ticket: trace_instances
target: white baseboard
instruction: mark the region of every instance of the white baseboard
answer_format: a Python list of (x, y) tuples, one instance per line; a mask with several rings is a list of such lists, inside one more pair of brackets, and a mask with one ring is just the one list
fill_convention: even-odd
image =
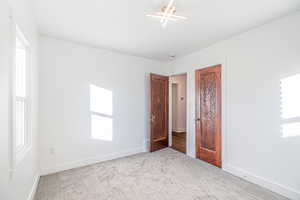
[(146, 147), (142, 146), (141, 147), (133, 148), (125, 151), (113, 153), (105, 155), (97, 156), (88, 158), (84, 160), (75, 161), (71, 162), (67, 162), (62, 164), (57, 165), (53, 167), (42, 169), (41, 170), (41, 174), (42, 176), (54, 173), (59, 172), (66, 170), (72, 169), (89, 165), (94, 164), (96, 163), (110, 160), (127, 156), (133, 155), (139, 153), (145, 152), (147, 149)]
[(34, 199), (37, 189), (40, 177), (40, 176), (38, 173), (35, 177), (33, 185), (31, 189), (28, 197), (27, 200), (34, 200)]
[(288, 187), (272, 181), (266, 179), (262, 177), (260, 177), (242, 169), (229, 165), (225, 165), (227, 166), (223, 166), (223, 170), (236, 176), (261, 186), (270, 190), (277, 193), (294, 200), (300, 200), (300, 191), (297, 191), (296, 189)]

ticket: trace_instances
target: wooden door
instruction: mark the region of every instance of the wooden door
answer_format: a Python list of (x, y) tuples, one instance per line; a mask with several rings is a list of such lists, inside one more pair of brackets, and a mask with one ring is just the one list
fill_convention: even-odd
[(152, 152), (163, 148), (168, 147), (168, 102), (169, 96), (168, 92), (169, 86), (169, 82), (168, 77), (159, 75), (151, 74), (150, 73), (151, 87), (151, 112), (150, 119), (151, 123), (150, 150)]
[(196, 70), (196, 157), (202, 160), (221, 168), (221, 65), (209, 67), (204, 69)]

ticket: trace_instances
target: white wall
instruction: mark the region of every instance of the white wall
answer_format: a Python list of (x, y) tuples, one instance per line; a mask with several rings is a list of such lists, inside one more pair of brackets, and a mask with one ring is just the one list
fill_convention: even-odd
[[(300, 40), (299, 36), (300, 26), (300, 12), (224, 41), (198, 52), (181, 58), (170, 63), (169, 70), (170, 74), (187, 73), (187, 109), (188, 155), (195, 156), (195, 140), (194, 117), (195, 105), (194, 70), (217, 64), (223, 64), (222, 80), (223, 88), (223, 165), (224, 169), (295, 199), (300, 197), (300, 147), (300, 136), (283, 138), (280, 128), (281, 123), (280, 112), (280, 79), (293, 74), (300, 73)], [(149, 72), (166, 73), (165, 64), (137, 57), (122, 55), (69, 42), (43, 37), (41, 41), (40, 102), (40, 126), (41, 130), (40, 143), (40, 162), (42, 173), (48, 173), (138, 152), (145, 150), (148, 130), (148, 97), (149, 81), (147, 76)], [(30, 193), (38, 172), (36, 150), (37, 122), (37, 64), (34, 65), (34, 127), (33, 148), (17, 168), (12, 180), (9, 179), (10, 159), (10, 127), (9, 92), (10, 84), (9, 75), (10, 71), (9, 58), (9, 8), (6, 1), (0, 1), (0, 93), (0, 121), (0, 199), (15, 200), (27, 199)], [(90, 83), (113, 91), (114, 124), (113, 141), (92, 140), (90, 130), (89, 89)], [(26, 1), (11, 1), (16, 20), (32, 43), (36, 60), (37, 45), (35, 25)]]
[(176, 98), (176, 105), (172, 105), (172, 126), (171, 126), (173, 131), (181, 132), (185, 132), (186, 130), (186, 74), (179, 74), (181, 75), (171, 76), (170, 79), (170, 83), (173, 84), (177, 84), (177, 97), (175, 97), (173, 93), (172, 95), (174, 96), (172, 98)]
[[(30, 6), (30, 2), (26, 0), (22, 1), (4, 1), (0, 1), (0, 97), (0, 161), (0, 200), (24, 200), (30, 198), (31, 193), (38, 176), (37, 147), (37, 135), (38, 97), (37, 99), (38, 92), (37, 85), (38, 87), (37, 64), (37, 33), (32, 13), (29, 7)], [(11, 165), (11, 129), (10, 95), (11, 83), (11, 67), (12, 67), (10, 58), (12, 49), (11, 42), (12, 33), (11, 30), (11, 22), (9, 18), (10, 12), (10, 7), (14, 15), (14, 19), (22, 30), (31, 44), (32, 50), (32, 59), (33, 63), (32, 70), (32, 84), (35, 86), (31, 88), (32, 94), (32, 109), (33, 113), (32, 117), (33, 129), (33, 142), (32, 147), (23, 160), (18, 165), (11, 177), (10, 175)]]
[(171, 114), (171, 118), (170, 118), (172, 122), (170, 127), (172, 127), (172, 132), (177, 130), (177, 119), (178, 97), (178, 84), (174, 83), (171, 83), (171, 88), (170, 92), (172, 93), (170, 99), (171, 97), (171, 101), (170, 101), (172, 105), (171, 110), (170, 108)]
[[(61, 40), (54, 39), (47, 37), (42, 37), (40, 41), (41, 58), (40, 83), (40, 126), (42, 135), (40, 148), (41, 168), (43, 174), (79, 166), (99, 161), (144, 151), (149, 127), (148, 104), (149, 72), (163, 73), (164, 69), (162, 63), (132, 56), (123, 55), (78, 44)], [(89, 89), (90, 83), (113, 92), (113, 140), (109, 141), (99, 140), (91, 138), (90, 100)]]
[(188, 73), (187, 83), (188, 111), (188, 155), (195, 156), (195, 127), (194, 123), (195, 109), (195, 80), (195, 69), (222, 63), (223, 105), (223, 165), (224, 169), (276, 191), (294, 198), (300, 198), (300, 136), (283, 138), (280, 128), (281, 124), (280, 109), (280, 79), (289, 75), (300, 73), (300, 12), (294, 14), (227, 40), (216, 44), (196, 53), (178, 59), (169, 64), (171, 74)]

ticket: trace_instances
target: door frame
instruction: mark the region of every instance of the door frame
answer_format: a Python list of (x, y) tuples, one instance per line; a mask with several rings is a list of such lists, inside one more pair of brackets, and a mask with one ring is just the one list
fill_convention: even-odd
[(167, 75), (169, 76), (169, 128), (168, 132), (169, 138), (169, 147), (173, 146), (172, 145), (172, 124), (173, 118), (172, 116), (173, 112), (172, 105), (173, 107), (172, 98), (172, 83), (170, 80), (171, 77), (174, 76), (182, 75), (186, 75), (186, 111), (186, 156), (188, 152), (188, 143), (189, 145), (188, 137), (189, 133), (188, 132), (189, 129), (188, 124), (188, 88), (188, 72), (182, 72), (184, 73), (179, 73)]

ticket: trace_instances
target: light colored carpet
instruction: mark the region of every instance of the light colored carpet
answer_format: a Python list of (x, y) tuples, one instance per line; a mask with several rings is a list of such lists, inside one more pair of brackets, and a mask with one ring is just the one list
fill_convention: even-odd
[(168, 148), (163, 150), (152, 153), (143, 153), (132, 156), (96, 164), (85, 167), (69, 170), (47, 176), (41, 177), (35, 200), (274, 200), (282, 200), (286, 198), (258, 186), (242, 180), (223, 171), (199, 160), (194, 159), (187, 156), (174, 150)]

